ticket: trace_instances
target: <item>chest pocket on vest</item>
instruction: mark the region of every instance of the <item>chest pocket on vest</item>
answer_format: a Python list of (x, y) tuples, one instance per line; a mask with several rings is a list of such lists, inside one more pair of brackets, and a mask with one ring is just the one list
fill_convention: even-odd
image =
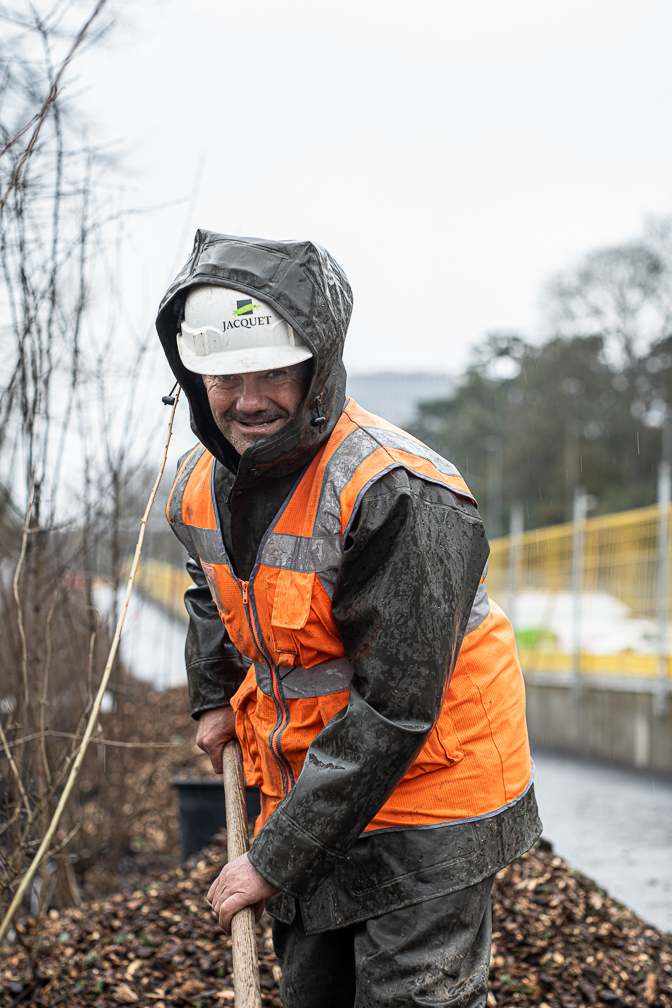
[(217, 571), (214, 564), (206, 562), (201, 559), (201, 567), (208, 583), (212, 597), (217, 605), (220, 614), (228, 615), (228, 611), (224, 603), (220, 587), (217, 576)]
[(273, 626), (292, 630), (299, 630), (305, 627), (310, 613), (315, 573), (301, 573), (282, 569), (279, 573), (275, 588), (271, 621)]

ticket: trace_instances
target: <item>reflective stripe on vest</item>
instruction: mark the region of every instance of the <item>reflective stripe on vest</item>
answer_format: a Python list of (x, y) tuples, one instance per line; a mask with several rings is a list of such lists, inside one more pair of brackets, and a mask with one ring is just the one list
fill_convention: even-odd
[[(409, 435), (364, 411), (350, 399), (330, 438), (313, 459), (262, 540), (249, 583), (237, 578), (225, 553), (214, 494), (214, 459), (201, 445), (188, 455), (180, 467), (166, 508), (170, 523), (188, 550), (199, 557), (213, 596), (233, 644), (254, 663), (232, 702), (237, 711), (236, 728), (243, 744), (247, 782), (262, 785), (262, 814), (257, 823), (259, 829), (296, 781), (309, 745), (329, 719), (346, 705), (352, 673), (330, 608), (345, 540), (364, 492), (386, 473), (401, 468), (427, 481), (449, 487), (457, 498), (474, 499), (454, 466)], [(529, 783), (530, 765), (524, 716), (524, 690), (511, 627), (499, 608), (490, 605), (483, 579), (476, 595), (450, 687), (440, 715), (421, 753), (367, 830), (431, 825), (489, 814), (519, 798)]]

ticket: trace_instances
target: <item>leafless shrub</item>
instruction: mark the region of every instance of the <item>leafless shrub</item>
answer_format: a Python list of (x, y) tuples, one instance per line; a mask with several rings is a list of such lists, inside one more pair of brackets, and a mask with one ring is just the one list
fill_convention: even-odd
[[(85, 47), (96, 43), (110, 26), (104, 1), (67, 3), (55, 0), (49, 4), (0, 6), (0, 351), (4, 363), (0, 388), (0, 660), (3, 669), (0, 695), (0, 909), (5, 906), (28, 858), (35, 851), (72, 760), (82, 724), (98, 684), (111, 636), (95, 605), (96, 579), (106, 578), (114, 605), (122, 572), (147, 495), (147, 474), (133, 453), (134, 395), (148, 343), (138, 336), (119, 353), (120, 333), (90, 321), (102, 317), (92, 294), (104, 288), (117, 298), (116, 283), (109, 283), (111, 253), (119, 239), (123, 209), (111, 204), (109, 177), (114, 163), (88, 140), (85, 125), (63, 87), (71, 60)], [(106, 812), (100, 817), (75, 808), (63, 819), (56, 844), (33, 891), (33, 910), (78, 902), (78, 887), (72, 867), (73, 858), (85, 848), (103, 855), (101, 872), (111, 874), (128, 835), (122, 808), (127, 804), (123, 770), (129, 759), (122, 747), (95, 747), (84, 767)], [(115, 699), (114, 740), (128, 737), (136, 685), (119, 662), (111, 680)], [(106, 312), (116, 326), (117, 311)]]

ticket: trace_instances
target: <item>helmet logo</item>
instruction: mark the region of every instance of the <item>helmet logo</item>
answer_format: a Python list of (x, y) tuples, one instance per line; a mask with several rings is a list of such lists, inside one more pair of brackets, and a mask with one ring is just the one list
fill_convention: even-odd
[(237, 300), (236, 305), (237, 305), (236, 309), (231, 313), (235, 316), (252, 315), (255, 308), (260, 308), (261, 306), (257, 304), (253, 304), (252, 299), (246, 299), (244, 300)]

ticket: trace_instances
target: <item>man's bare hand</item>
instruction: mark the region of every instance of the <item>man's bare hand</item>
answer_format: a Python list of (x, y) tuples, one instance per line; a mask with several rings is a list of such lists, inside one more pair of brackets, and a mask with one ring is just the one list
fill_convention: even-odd
[(223, 774), (222, 759), (222, 751), (226, 743), (232, 739), (236, 738), (235, 727), (235, 713), (230, 705), (204, 711), (199, 717), (196, 741), (197, 746), (209, 755), (214, 772), (218, 774)]
[(258, 921), (263, 913), (265, 899), (280, 892), (258, 872), (250, 862), (246, 853), (226, 864), (209, 890), (207, 898), (223, 930), (228, 934), (231, 930), (231, 920), (234, 914), (246, 906), (253, 905), (255, 909), (255, 916)]

